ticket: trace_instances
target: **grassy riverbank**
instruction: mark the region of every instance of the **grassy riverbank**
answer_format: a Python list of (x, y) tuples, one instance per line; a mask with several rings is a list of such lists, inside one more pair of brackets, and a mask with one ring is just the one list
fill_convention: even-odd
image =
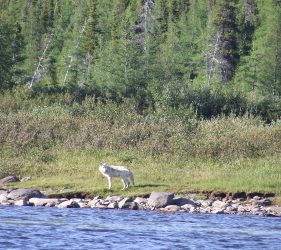
[[(52, 193), (82, 192), (101, 195), (114, 194), (133, 195), (146, 194), (154, 190), (162, 190), (183, 193), (189, 191), (212, 190), (226, 191), (271, 192), (281, 195), (281, 123), (265, 124), (260, 118), (247, 115), (240, 117), (232, 115), (227, 117), (223, 116), (208, 120), (199, 119), (191, 110), (166, 110), (160, 109), (143, 114), (137, 113), (130, 102), (119, 105), (112, 103), (105, 104), (88, 100), (80, 104), (64, 105), (57, 102), (44, 104), (44, 100), (33, 104), (21, 102), (21, 105), (5, 105), (2, 98), (0, 118), (0, 178), (10, 175), (31, 176), (33, 180), (12, 185), (14, 187), (33, 187)], [(107, 190), (107, 181), (98, 171), (99, 162), (127, 165), (133, 170), (136, 181), (136, 187), (121, 192), (121, 180), (114, 180), (112, 192)]]
[[(223, 160), (214, 160), (163, 158), (155, 158), (131, 152), (110, 153), (87, 150), (64, 151), (57, 149), (53, 149), (53, 158), (52, 162), (46, 163), (37, 163), (30, 161), (30, 156), (28, 155), (20, 159), (14, 159), (14, 163), (21, 161), (24, 166), (21, 171), (24, 176), (32, 176), (32, 180), (14, 185), (14, 187), (23, 187), (27, 188), (31, 187), (46, 191), (51, 194), (56, 193), (83, 192), (98, 195), (118, 194), (119, 195), (134, 195), (147, 194), (154, 190), (172, 191), (178, 193), (183, 193), (189, 191), (216, 190), (229, 192), (233, 191), (260, 192), (272, 192), (281, 195), (281, 161), (279, 156), (267, 157), (255, 159), (244, 159), (227, 161)], [(111, 162), (118, 164), (126, 164), (132, 169), (135, 175), (136, 187), (121, 192), (122, 185), (120, 180), (114, 180), (112, 192), (107, 190), (107, 181), (98, 171), (97, 167), (101, 161)]]

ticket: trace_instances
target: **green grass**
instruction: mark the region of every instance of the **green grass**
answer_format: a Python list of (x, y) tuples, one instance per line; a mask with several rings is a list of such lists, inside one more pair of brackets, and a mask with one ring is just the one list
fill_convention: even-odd
[[(141, 115), (128, 103), (119, 106), (113, 103), (109, 103), (105, 105), (101, 102), (96, 103), (89, 99), (83, 103), (70, 106), (65, 106), (58, 103), (47, 106), (41, 106), (36, 103), (30, 107), (12, 110), (0, 108), (0, 178), (10, 175), (31, 176), (31, 181), (10, 185), (15, 187), (37, 188), (51, 194), (77, 192), (83, 192), (94, 195), (145, 195), (154, 190), (167, 191), (182, 193), (193, 191), (213, 190), (231, 192), (241, 191), (252, 192), (272, 192), (281, 196), (281, 121), (266, 125), (259, 117), (248, 116), (238, 117), (234, 115), (217, 117), (210, 120), (195, 119), (193, 115), (183, 117), (172, 112), (152, 111), (146, 115)], [(113, 190), (107, 190), (107, 180), (98, 172), (98, 167), (101, 162), (106, 162), (116, 165), (126, 165), (131, 168), (135, 176), (136, 186), (122, 192), (122, 184), (120, 180), (113, 180)]]
[[(252, 159), (242, 159), (229, 161), (223, 160), (207, 160), (195, 158), (189, 159), (180, 159), (177, 157), (158, 157), (156, 158), (139, 154), (137, 152), (127, 151), (117, 153), (100, 151), (99, 152), (88, 149), (82, 150), (65, 150), (61, 148), (54, 148), (48, 152), (49, 157), (45, 162), (33, 157), (36, 152), (29, 152), (22, 159), (24, 167), (20, 171), (21, 176), (31, 176), (33, 180), (20, 183), (12, 184), (11, 187), (24, 188), (37, 188), (51, 194), (78, 192), (104, 196), (109, 195), (135, 196), (148, 194), (155, 190), (182, 193), (193, 191), (213, 190), (231, 192), (237, 191), (256, 192), (271, 192), (281, 195), (281, 158), (277, 155), (275, 156)], [(113, 164), (118, 164), (127, 165), (133, 171), (135, 178), (136, 186), (123, 191), (121, 182), (118, 178), (113, 180), (113, 190), (107, 190), (107, 180), (99, 173), (98, 168), (100, 162), (107, 162)], [(9, 162), (8, 158), (4, 162)]]

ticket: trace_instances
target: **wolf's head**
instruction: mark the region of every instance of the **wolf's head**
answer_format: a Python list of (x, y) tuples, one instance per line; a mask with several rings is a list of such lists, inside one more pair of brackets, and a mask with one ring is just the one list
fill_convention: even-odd
[(99, 167), (99, 171), (102, 173), (106, 173), (108, 169), (108, 164), (105, 163), (101, 163)]

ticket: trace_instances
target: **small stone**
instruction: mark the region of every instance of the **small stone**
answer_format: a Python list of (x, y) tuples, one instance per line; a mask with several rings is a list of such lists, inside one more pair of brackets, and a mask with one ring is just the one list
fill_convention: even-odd
[(132, 201), (132, 199), (128, 197), (125, 198), (118, 203), (118, 207), (121, 209), (127, 209), (138, 210), (139, 208), (138, 204), (136, 202)]
[(200, 207), (199, 210), (200, 213), (210, 213), (211, 211), (211, 207)]
[(133, 200), (131, 198), (127, 197), (125, 198), (124, 198), (119, 202), (118, 203), (118, 207), (121, 209), (125, 207), (126, 202), (130, 202)]
[(105, 200), (105, 201), (112, 202), (118, 202), (122, 200), (122, 198), (118, 196), (108, 196)]
[(164, 209), (170, 211), (177, 212), (182, 208), (180, 206), (176, 205), (169, 205), (164, 208)]
[(194, 213), (199, 211), (199, 208), (193, 207), (191, 207), (189, 211), (190, 213)]
[(134, 201), (135, 202), (139, 204), (145, 204), (149, 201), (148, 200), (147, 198), (137, 197), (136, 197)]
[(97, 207), (95, 206), (100, 203), (99, 201), (101, 200), (98, 198), (94, 198), (94, 199), (89, 201), (88, 204), (89, 207), (93, 208)]
[(20, 179), (21, 182), (26, 182), (31, 180), (32, 179), (31, 176), (27, 176)]
[(216, 214), (224, 214), (224, 209), (219, 208), (215, 208), (217, 209), (211, 210), (211, 213)]
[(246, 208), (244, 206), (240, 205), (239, 207), (238, 205), (237, 212), (242, 213), (246, 212)]
[(235, 213), (237, 210), (238, 205), (237, 207), (233, 206), (229, 206), (225, 208), (224, 212), (227, 213), (232, 214), (230, 213)]
[(233, 203), (231, 204), (236, 204), (240, 205), (241, 203), (242, 202), (238, 199), (230, 201)]
[(110, 203), (107, 207), (111, 209), (117, 209), (118, 207), (118, 202), (114, 201), (115, 202)]
[(102, 200), (102, 199), (98, 202), (102, 205), (107, 206), (112, 202), (106, 200)]
[(0, 194), (0, 204), (5, 203), (5, 205), (8, 201), (7, 195), (8, 193), (7, 192), (5, 193)]
[(261, 208), (257, 206), (255, 208), (254, 206), (251, 210), (251, 213), (256, 213), (261, 211)]
[(272, 201), (267, 199), (262, 199), (264, 200), (258, 200), (254, 202), (255, 205), (268, 206), (272, 205)]
[(212, 206), (213, 202), (212, 200), (204, 200), (202, 201), (201, 202), (201, 206), (206, 207)]
[(27, 206), (28, 204), (27, 200), (18, 200), (14, 202), (14, 205), (17, 206)]
[(94, 206), (96, 207), (90, 207), (93, 208), (106, 209), (108, 209), (108, 206), (100, 203), (98, 203)]
[(88, 204), (89, 200), (80, 199), (82, 200), (79, 202), (77, 202), (80, 208), (90, 208), (90, 206)]
[(218, 201), (214, 201), (212, 204), (212, 206), (215, 210), (215, 208), (218, 209), (225, 209), (228, 205), (228, 203), (222, 201), (216, 200)]
[(195, 206), (191, 204), (186, 204), (182, 206), (181, 207), (181, 208), (187, 211), (190, 211), (195, 209)]

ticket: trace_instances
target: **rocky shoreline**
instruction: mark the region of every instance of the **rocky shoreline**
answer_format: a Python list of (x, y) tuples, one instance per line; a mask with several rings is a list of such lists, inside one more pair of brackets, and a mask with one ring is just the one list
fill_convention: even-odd
[(56, 198), (48, 197), (38, 190), (32, 189), (0, 189), (0, 206), (39, 206), (63, 208), (85, 208), (108, 209), (150, 210), (158, 211), (162, 213), (176, 213), (180, 212), (191, 213), (231, 214), (246, 215), (271, 216), (281, 216), (281, 206), (272, 205), (271, 200), (257, 195), (251, 198), (246, 199), (244, 198), (227, 197), (223, 198), (219, 197), (215, 197), (204, 199), (195, 199), (175, 196), (174, 193), (153, 191), (147, 198), (143, 197), (135, 197), (137, 198), (114, 196), (109, 196), (105, 198), (95, 197), (91, 199), (85, 198)]
[[(184, 197), (175, 196), (174, 193), (154, 191), (146, 197), (137, 197), (133, 198), (129, 197), (113, 196), (109, 196), (105, 198), (99, 197), (88, 198), (84, 195), (77, 193), (61, 195), (53, 195), (47, 196), (40, 191), (35, 189), (0, 189), (0, 206), (39, 206), (63, 208), (86, 208), (109, 209), (149, 210), (158, 211), (162, 213), (175, 213), (179, 212), (194, 213), (230, 214), (268, 216), (281, 216), (281, 206), (273, 205), (269, 198), (275, 195), (271, 193), (264, 194), (262, 193), (252, 193), (238, 192), (234, 193), (214, 192), (202, 192), (204, 199), (195, 199), (196, 194), (188, 194)], [(9, 176), (0, 180), (0, 186), (4, 186), (13, 182), (26, 181), (15, 176)]]

